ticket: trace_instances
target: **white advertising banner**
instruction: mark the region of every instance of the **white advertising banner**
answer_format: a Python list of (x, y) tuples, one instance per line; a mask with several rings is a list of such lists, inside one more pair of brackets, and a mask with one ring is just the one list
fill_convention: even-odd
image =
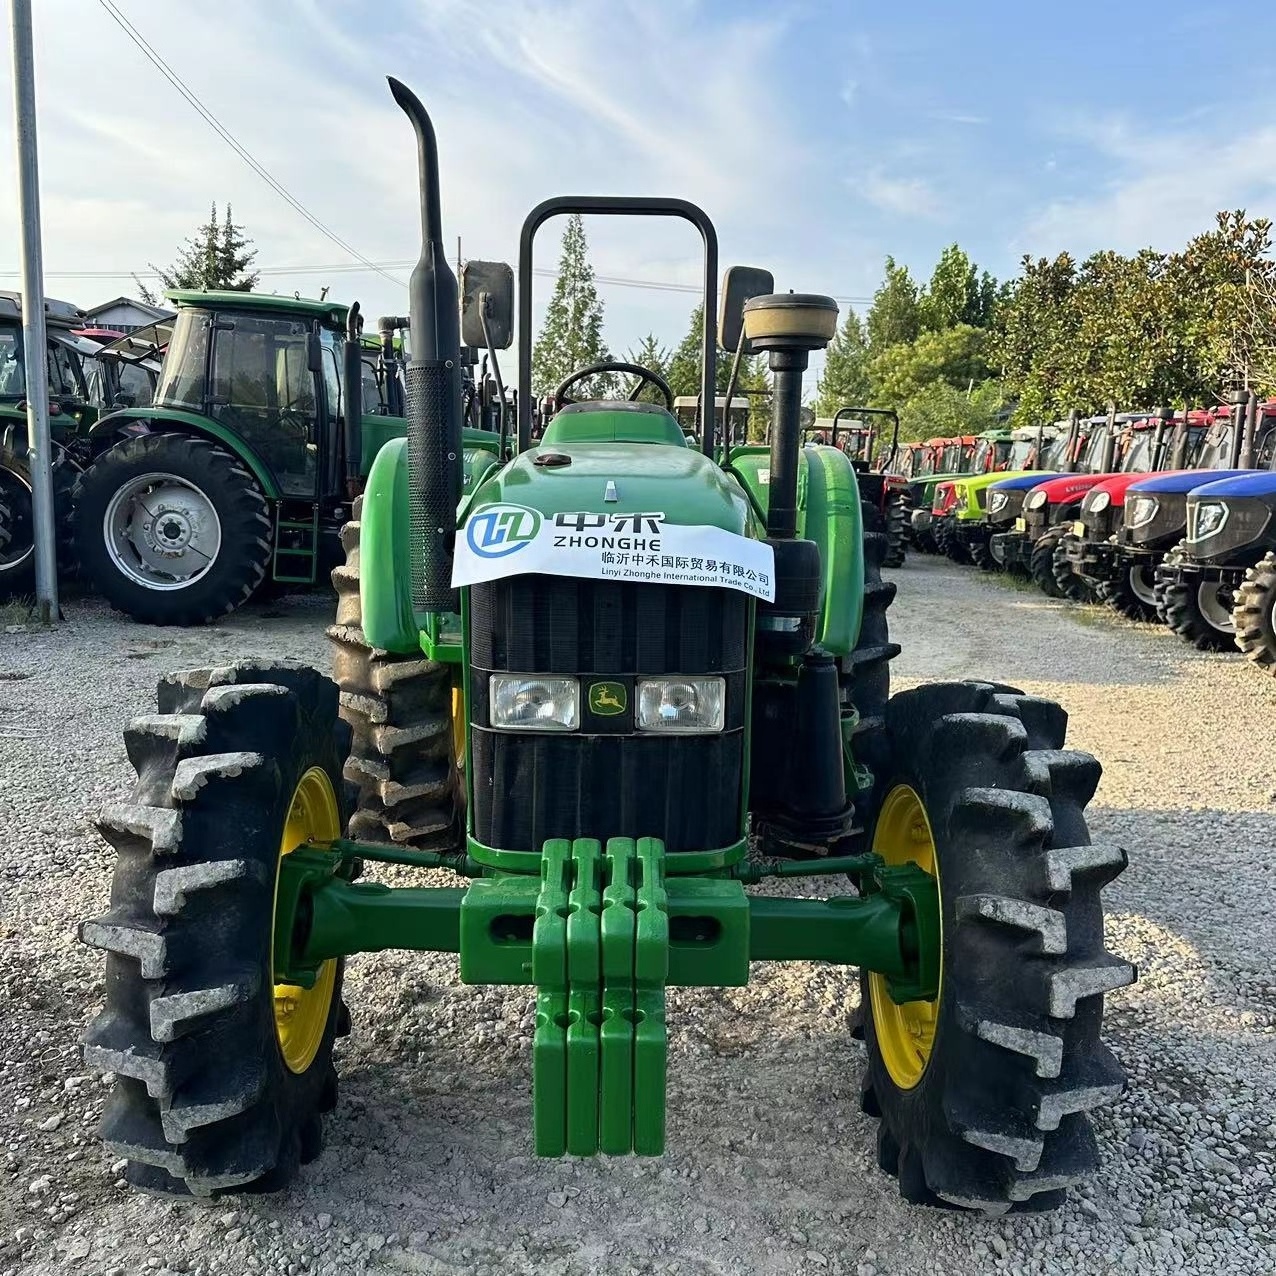
[(611, 513), (579, 512), (545, 515), (526, 507), (505, 503), (488, 506), (468, 517), (457, 535), (451, 585), (459, 587), (516, 575), (537, 573), (594, 579), (730, 588), (771, 603), (775, 596), (773, 550), (766, 543), (710, 526), (689, 526), (666, 523), (664, 513)]

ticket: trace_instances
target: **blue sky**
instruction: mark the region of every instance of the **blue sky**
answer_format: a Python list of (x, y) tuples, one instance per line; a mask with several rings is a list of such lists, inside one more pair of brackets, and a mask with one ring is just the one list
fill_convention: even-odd
[[(700, 202), (718, 223), (723, 259), (772, 267), (779, 285), (857, 299), (871, 294), (887, 252), (925, 276), (942, 246), (955, 240), (999, 277), (1013, 272), (1021, 254), (1178, 246), (1224, 206), (1270, 215), (1276, 207), (1276, 84), (1257, 59), (1276, 44), (1276, 5), (1260, 0), (1197, 4), (1144, 0), (1047, 4), (785, 0), (390, 0), (356, 7), (329, 0), (225, 0), (213, 7), (182, 0), (115, 0), (123, 12), (234, 134), (315, 215), (374, 262), (403, 262), (417, 253), (411, 136), (383, 86), (387, 71), (411, 83), (433, 112), (442, 142), (445, 232), (462, 236), (465, 255), (512, 259), (521, 216), (548, 193), (675, 193)], [(168, 261), (214, 200), (230, 200), (256, 241), (268, 288), (360, 300), (372, 315), (403, 307), (395, 282), (361, 267), (301, 219), (213, 134), (92, 0), (40, 0), (36, 14), (47, 291), (87, 304), (133, 290), (130, 272)], [(689, 228), (602, 224), (589, 226), (596, 268), (604, 275), (690, 286), (697, 277), (696, 242)], [(685, 293), (604, 285), (608, 340), (621, 352), (650, 329), (671, 345), (680, 338), (693, 297)], [(0, 149), (0, 273), (18, 270), (12, 144)], [(10, 101), (8, 58), (0, 67), (0, 100)], [(553, 261), (553, 227), (538, 260)]]

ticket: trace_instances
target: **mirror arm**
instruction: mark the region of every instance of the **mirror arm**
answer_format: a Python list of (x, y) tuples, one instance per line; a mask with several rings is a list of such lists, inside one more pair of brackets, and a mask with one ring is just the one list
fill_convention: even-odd
[[(738, 379), (739, 371), (746, 340), (742, 337), (737, 341), (726, 391), (723, 422), (723, 448), (721, 465), (724, 470), (729, 467), (731, 447), (731, 405)], [(716, 400), (711, 415), (714, 429), (716, 427)], [(747, 439), (747, 423), (746, 425), (746, 443)]]
[(479, 316), (488, 357), (491, 365), (493, 378), (496, 383), (499, 406), (498, 455), (502, 461), (506, 460), (507, 418), (504, 386), (495, 349), (489, 334), (487, 318), (488, 293), (482, 291), (479, 295)]

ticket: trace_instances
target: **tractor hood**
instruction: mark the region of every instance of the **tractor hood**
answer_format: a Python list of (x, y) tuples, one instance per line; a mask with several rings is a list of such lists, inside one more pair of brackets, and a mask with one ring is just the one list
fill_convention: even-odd
[(1253, 471), (1239, 470), (1177, 470), (1144, 477), (1129, 485), (1127, 489), (1135, 494), (1184, 494), (1206, 484), (1251, 475)]
[(991, 480), (990, 485), (995, 490), (1028, 490), (1053, 479), (1071, 477), (1065, 474), (1037, 471), (1024, 471), (1008, 475), (995, 475), (981, 476)]
[(1031, 485), (1041, 482), (1045, 476), (1035, 471), (1014, 471), (999, 473), (994, 471), (982, 474), (964, 476), (958, 480), (953, 480), (955, 486), (970, 492), (977, 491), (1007, 483), (1013, 486), (1016, 479), (1027, 477), (1036, 480)]
[(742, 536), (763, 535), (744, 490), (709, 459), (680, 443), (676, 444), (611, 442), (586, 442), (540, 446), (518, 455), (505, 469), (482, 484), (467, 511), (473, 515), (494, 504), (510, 504), (532, 509), (544, 516), (581, 513), (612, 516), (659, 513), (666, 524), (714, 527)]
[(1115, 477), (1110, 474), (1065, 474), (1033, 484), (1033, 492), (1044, 492), (1050, 505), (1067, 503), (1083, 495), (1105, 478)]
[(1231, 472), (1233, 476), (1207, 482), (1191, 488), (1191, 499), (1195, 501), (1212, 499), (1219, 500), (1254, 498), (1269, 500), (1276, 496), (1276, 473), (1266, 470)]
[(1103, 477), (1089, 490), (1105, 492), (1109, 495), (1111, 507), (1119, 507), (1123, 504), (1126, 493), (1129, 489), (1139, 482), (1143, 475), (1137, 472), (1129, 472)]

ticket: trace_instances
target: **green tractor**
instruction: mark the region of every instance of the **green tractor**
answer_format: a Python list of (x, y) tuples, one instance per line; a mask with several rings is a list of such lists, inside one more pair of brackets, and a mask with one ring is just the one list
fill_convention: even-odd
[(363, 333), (359, 306), (237, 292), (172, 291), (165, 295), (177, 308), (153, 401), (146, 407), (129, 406), (99, 418), (88, 431), (87, 452), (73, 492), (75, 551), (83, 574), (117, 608), (143, 623), (185, 625), (207, 623), (237, 608), (262, 586), (310, 585), (342, 558), (338, 536), (373, 458), (386, 440), (405, 433), (391, 330), (381, 343)]
[[(200, 1194), (284, 1187), (321, 1148), (321, 1117), (338, 1100), (332, 1043), (352, 1026), (341, 992), (345, 958), (387, 948), (457, 953), (461, 981), (533, 989), (531, 1141), (538, 1155), (659, 1154), (665, 1146), (668, 987), (746, 985), (752, 961), (820, 961), (861, 971), (864, 1111), (878, 1120), (877, 1158), (908, 1200), (998, 1212), (1052, 1207), (1097, 1161), (1087, 1112), (1121, 1093), (1123, 1073), (1099, 1037), (1105, 994), (1134, 980), (1133, 967), (1105, 952), (1100, 889), (1126, 866), (1122, 850), (1089, 844), (1083, 810), (1100, 777), (1095, 759), (1063, 748), (1066, 715), (1056, 704), (989, 682), (939, 683), (888, 697), (887, 585), (879, 579), (883, 537), (863, 532), (855, 472), (841, 450), (800, 443), (801, 392), (808, 354), (834, 336), (838, 308), (829, 297), (751, 293), (752, 270), (731, 270), (716, 311), (717, 234), (702, 210), (680, 199), (554, 198), (524, 221), (519, 251), (517, 433), (513, 453), (474, 484), (464, 482), (460, 336), (481, 330), (492, 355), (510, 341), (515, 300), (493, 271), (465, 289), (464, 324), (441, 236), (436, 138), (422, 103), (393, 79), (392, 92), (416, 128), (422, 173), (423, 251), (412, 277), (407, 436), (378, 451), (339, 576), (341, 628), (337, 682), (300, 665), (233, 665), (165, 677), (156, 712), (133, 722), (125, 739), (139, 778), (133, 798), (107, 808), (99, 826), (120, 853), (108, 912), (80, 932), (107, 953), (106, 1005), (87, 1031), (86, 1062), (117, 1077), (101, 1133), (137, 1187)], [(585, 368), (557, 387), (554, 414), (533, 447), (531, 383), (533, 240), (546, 219), (568, 213), (681, 217), (700, 231), (704, 250), (703, 401), (714, 387), (716, 343), (766, 352), (775, 386), (770, 451), (721, 465), (708, 421), (689, 445), (662, 377), (647, 368), (629, 374), (662, 399), (573, 400)], [(357, 879), (370, 863), (449, 869), (459, 884), (402, 886)], [(823, 877), (844, 887), (826, 899), (746, 891), (761, 879)], [(346, 831), (350, 790), (375, 824), (395, 797), (398, 837), (362, 838)]]

